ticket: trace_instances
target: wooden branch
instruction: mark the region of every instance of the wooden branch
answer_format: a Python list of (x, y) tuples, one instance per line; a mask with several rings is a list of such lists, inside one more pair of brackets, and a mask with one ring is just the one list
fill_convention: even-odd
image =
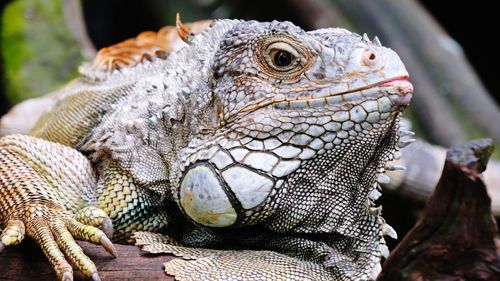
[[(394, 163), (407, 167), (406, 171), (386, 171), (387, 175), (391, 178), (391, 182), (384, 186), (387, 192), (395, 193), (401, 197), (410, 198), (411, 200), (425, 204), (433, 192), (441, 176), (446, 156), (446, 150), (447, 149), (418, 140), (416, 142), (406, 147), (402, 151), (402, 158)], [(488, 193), (492, 200), (492, 211), (495, 216), (500, 217), (500, 162), (491, 159), (488, 164), (488, 168), (483, 174)]]
[(486, 191), (486, 187), (480, 174), (484, 171), (489, 157), (493, 149), (492, 141), (487, 139), (472, 142), (448, 152), (442, 176), (419, 221), (392, 253), (384, 264), (382, 272), (378, 280), (500, 280), (500, 262), (495, 243), (497, 228), (492, 216), (490, 205), (491, 201)]
[[(154, 280), (173, 281), (174, 277), (167, 276), (163, 269), (163, 263), (174, 258), (173, 256), (163, 255), (159, 256), (143, 253), (137, 246), (127, 245), (115, 245), (119, 256), (116, 258), (111, 257), (102, 247), (85, 242), (78, 242), (82, 247), (87, 255), (93, 260), (97, 267), (100, 276), (103, 281), (110, 280)], [(21, 280), (25, 281), (52, 280), (57, 280), (48, 262), (42, 252), (34, 243), (25, 242), (18, 246), (6, 248), (0, 255), (0, 280)], [(80, 271), (75, 271), (75, 280), (89, 280), (82, 275)]]
[(80, 50), (84, 55), (86, 59), (90, 59), (94, 57), (96, 53), (96, 50), (91, 40), (88, 35), (82, 9), (80, 0), (63, 0), (62, 4), (63, 8), (63, 13), (65, 21), (67, 25), (73, 36), (80, 46)]

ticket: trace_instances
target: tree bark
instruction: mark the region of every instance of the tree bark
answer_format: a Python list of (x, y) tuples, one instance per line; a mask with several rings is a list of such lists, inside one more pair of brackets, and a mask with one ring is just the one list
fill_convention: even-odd
[[(163, 267), (163, 263), (176, 257), (166, 255), (156, 256), (141, 251), (137, 246), (129, 245), (115, 245), (118, 253), (118, 257), (114, 258), (107, 253), (102, 247), (85, 242), (78, 242), (82, 247), (85, 253), (93, 260), (97, 267), (101, 279), (106, 281), (113, 280), (153, 280), (172, 281), (175, 279), (165, 274)], [(26, 281), (53, 280), (57, 280), (50, 265), (40, 249), (33, 243), (25, 242), (18, 246), (6, 248), (0, 255), (0, 280), (21, 280)], [(75, 270), (75, 280), (90, 280), (83, 276), (81, 272)]]
[[(386, 171), (387, 175), (391, 178), (391, 182), (384, 186), (386, 192), (390, 192), (401, 197), (408, 198), (423, 205), (433, 193), (443, 171), (443, 167), (446, 157), (446, 150), (445, 148), (427, 143), (417, 139), (416, 142), (406, 147), (402, 151), (402, 158), (394, 163), (405, 166), (407, 170), (401, 171)], [(488, 168), (483, 174), (488, 193), (492, 201), (491, 204), (492, 211), (494, 216), (500, 217), (500, 162), (496, 161), (492, 159), (488, 164)]]
[(486, 168), (486, 164), (493, 149), (492, 141), (488, 139), (470, 142), (458, 148), (448, 151), (442, 176), (420, 219), (414, 227), (404, 238), (392, 253), (384, 264), (382, 272), (378, 280), (500, 280), (500, 262), (495, 243), (497, 235), (497, 227), (491, 213), (491, 201), (486, 190), (481, 174)]

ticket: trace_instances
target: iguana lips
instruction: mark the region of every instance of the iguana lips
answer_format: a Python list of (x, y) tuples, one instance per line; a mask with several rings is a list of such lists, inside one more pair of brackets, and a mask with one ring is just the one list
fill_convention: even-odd
[(389, 87), (397, 91), (398, 95), (399, 96), (393, 99), (396, 104), (400, 106), (405, 106), (409, 105), (410, 102), (412, 97), (413, 90), (413, 86), (411, 82), (409, 82), (408, 77), (401, 77), (386, 81), (379, 85), (381, 87)]
[(413, 91), (413, 87), (412, 83), (408, 80), (408, 77), (398, 77), (400, 78), (396, 78), (386, 81), (383, 82), (379, 85), (382, 87), (393, 87), (397, 89), (401, 94), (406, 94), (410, 93), (410, 95)]

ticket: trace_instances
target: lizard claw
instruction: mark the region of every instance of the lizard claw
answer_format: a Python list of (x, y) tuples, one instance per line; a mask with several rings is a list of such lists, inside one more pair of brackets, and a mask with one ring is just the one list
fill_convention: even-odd
[(96, 272), (92, 274), (91, 279), (94, 281), (101, 281), (101, 280), (97, 272)]
[(101, 245), (108, 252), (115, 257), (117, 256), (116, 249), (111, 241), (104, 232), (97, 228), (93, 226), (83, 224), (74, 219), (68, 221), (67, 225), (68, 229), (73, 236), (77, 239), (86, 241), (90, 242), (94, 244)]
[(117, 257), (117, 253), (115, 248), (111, 241), (110, 241), (108, 237), (104, 236), (103, 235), (100, 239), (100, 243), (106, 251), (115, 257)]
[(113, 227), (111, 219), (108, 216), (103, 210), (93, 206), (88, 206), (76, 212), (75, 218), (77, 221), (83, 224), (92, 226), (100, 228), (105, 233), (108, 238), (113, 238)]

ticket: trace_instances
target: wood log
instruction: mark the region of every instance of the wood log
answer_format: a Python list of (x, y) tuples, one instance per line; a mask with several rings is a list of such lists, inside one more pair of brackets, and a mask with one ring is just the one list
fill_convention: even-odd
[[(129, 245), (115, 245), (118, 253), (118, 257), (114, 258), (107, 253), (102, 247), (85, 242), (77, 242), (83, 249), (86, 254), (93, 260), (97, 267), (100, 276), (103, 281), (116, 280), (152, 280), (173, 281), (174, 277), (167, 276), (163, 269), (163, 263), (176, 257), (165, 255), (152, 255), (141, 251), (137, 246)], [(40, 249), (31, 241), (25, 242), (18, 246), (6, 248), (0, 255), (0, 280), (21, 280), (26, 281), (53, 280), (57, 280), (50, 265)], [(75, 271), (74, 275), (76, 280), (90, 280), (83, 276), (81, 272)]]
[[(394, 163), (402, 165), (408, 168), (404, 171), (386, 171), (387, 175), (391, 178), (391, 183), (384, 185), (385, 192), (390, 192), (400, 197), (408, 198), (415, 202), (424, 205), (433, 193), (443, 171), (443, 167), (446, 157), (446, 149), (440, 146), (432, 145), (417, 139), (416, 142), (406, 147), (402, 151), (402, 158)], [(488, 164), (488, 168), (483, 172), (484, 180), (489, 195), (492, 201), (491, 206), (494, 216), (500, 217), (500, 162), (496, 161), (492, 159)]]
[(497, 252), (495, 241), (497, 234), (497, 227), (491, 213), (491, 201), (486, 190), (481, 174), (485, 170), (487, 161), (493, 150), (492, 140), (485, 139), (467, 143), (466, 145), (448, 151), (442, 176), (419, 221), (396, 248), (383, 265), (383, 271), (377, 280), (500, 280), (500, 258)]

